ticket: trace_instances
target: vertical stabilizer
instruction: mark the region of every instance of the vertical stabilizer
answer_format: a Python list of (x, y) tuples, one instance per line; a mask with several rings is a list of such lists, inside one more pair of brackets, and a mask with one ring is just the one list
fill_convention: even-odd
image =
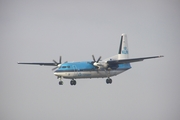
[(121, 37), (119, 49), (118, 54), (118, 59), (125, 59), (129, 58), (129, 51), (128, 46), (127, 35), (126, 34), (122, 34)]

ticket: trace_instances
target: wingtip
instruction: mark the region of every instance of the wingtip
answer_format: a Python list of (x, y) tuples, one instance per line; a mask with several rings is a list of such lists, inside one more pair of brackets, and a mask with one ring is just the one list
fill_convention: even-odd
[(158, 56), (161, 57), (165, 57), (162, 55)]
[(122, 33), (121, 36), (123, 36), (128, 35), (126, 33)]

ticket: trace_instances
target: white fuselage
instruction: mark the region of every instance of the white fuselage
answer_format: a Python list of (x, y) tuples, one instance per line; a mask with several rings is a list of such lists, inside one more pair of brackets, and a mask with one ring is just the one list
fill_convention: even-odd
[(69, 79), (85, 78), (101, 78), (115, 76), (127, 70), (94, 70), (96, 71), (92, 70), (94, 71), (82, 71), (66, 72), (54, 72), (54, 75)]

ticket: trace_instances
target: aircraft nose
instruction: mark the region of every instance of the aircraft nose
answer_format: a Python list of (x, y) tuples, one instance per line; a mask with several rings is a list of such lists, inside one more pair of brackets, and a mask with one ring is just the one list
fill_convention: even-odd
[(54, 75), (57, 75), (57, 72), (54, 72)]
[(54, 75), (59, 76), (63, 76), (64, 74), (65, 73), (57, 70), (54, 72)]
[(58, 76), (56, 75), (58, 75), (58, 71), (56, 71), (58, 70), (54, 71), (54, 75)]

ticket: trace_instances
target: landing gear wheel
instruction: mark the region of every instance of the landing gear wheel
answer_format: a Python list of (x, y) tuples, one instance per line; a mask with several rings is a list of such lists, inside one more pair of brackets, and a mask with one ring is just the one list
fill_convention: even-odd
[(108, 78), (107, 77), (106, 82), (107, 84), (111, 84), (112, 83), (112, 79)]
[(71, 80), (70, 83), (72, 85), (76, 85), (76, 81), (75, 80)]
[(111, 84), (112, 83), (112, 79), (109, 79), (109, 83)]
[(59, 85), (63, 85), (63, 81), (59, 81)]
[(74, 85), (76, 85), (76, 81), (74, 79)]
[(108, 79), (106, 79), (106, 83), (108, 84)]
[(73, 80), (72, 81), (71, 79), (70, 84), (73, 85)]

